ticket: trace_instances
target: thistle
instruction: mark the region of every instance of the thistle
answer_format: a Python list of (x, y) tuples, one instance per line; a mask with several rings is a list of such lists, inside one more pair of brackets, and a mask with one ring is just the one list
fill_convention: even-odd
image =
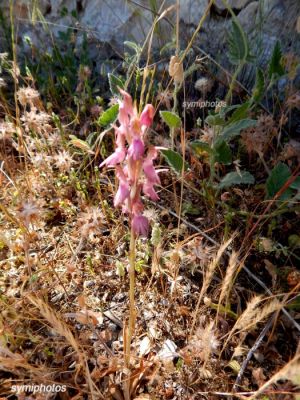
[(131, 230), (131, 234), (129, 256), (129, 275), (130, 283), (129, 296), (130, 306), (128, 330), (125, 329), (125, 357), (126, 365), (129, 366), (130, 362), (130, 349), (131, 339), (134, 332), (135, 318), (134, 287), (135, 289), (135, 249), (136, 245), (135, 241), (138, 236), (147, 236), (149, 229), (149, 222), (147, 217), (143, 215), (144, 207), (141, 197), (142, 193), (156, 202), (159, 198), (155, 190), (155, 185), (159, 184), (160, 180), (153, 163), (157, 156), (157, 150), (155, 147), (147, 146), (145, 142), (147, 130), (152, 124), (155, 111), (153, 105), (147, 104), (141, 114), (139, 115), (136, 108), (133, 104), (131, 96), (123, 90), (120, 90), (123, 99), (119, 101), (118, 125), (114, 126), (116, 147), (114, 153), (102, 162), (100, 166), (114, 167), (118, 182), (118, 188), (114, 200), (114, 207), (121, 207), (123, 212), (129, 215)]

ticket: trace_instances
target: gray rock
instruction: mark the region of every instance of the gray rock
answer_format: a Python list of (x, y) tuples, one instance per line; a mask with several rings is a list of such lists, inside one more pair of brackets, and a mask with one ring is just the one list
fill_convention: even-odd
[[(82, 40), (83, 32), (87, 32), (89, 53), (98, 65), (109, 69), (109, 65), (105, 64), (110, 58), (123, 53), (124, 49), (124, 40), (133, 41), (142, 45), (151, 27), (155, 14), (151, 12), (149, 0), (79, 0), (38, 0), (39, 8), (55, 38), (60, 32), (72, 27), (77, 27), (76, 42), (79, 47)], [(246, 0), (227, 0), (230, 6), (238, 13), (238, 17), (245, 31), (249, 35), (252, 53), (258, 56), (257, 64), (263, 67), (267, 64), (277, 39), (282, 43), (283, 52), (292, 52), (300, 55), (300, 35), (297, 31), (297, 22), (300, 15), (300, 0), (266, 0), (262, 1)], [(211, 11), (206, 20), (194, 43), (211, 56), (226, 69), (234, 70), (228, 59), (227, 42), (227, 33), (231, 25), (231, 17), (223, 13), (225, 6), (221, 0), (216, 0), (215, 7)], [(41, 46), (45, 49), (51, 49), (52, 43), (51, 36), (38, 21), (33, 26), (32, 19), (34, 2), (30, 0), (14, 0), (15, 11), (14, 16), (18, 24), (18, 30), (21, 37), (26, 33), (36, 46)], [(180, 35), (181, 47), (184, 48), (194, 31), (208, 4), (208, 0), (180, 0)], [(176, 21), (176, 12), (174, 8), (166, 14), (166, 18), (160, 21), (153, 37), (153, 49), (159, 50), (174, 38), (174, 25)], [(246, 82), (252, 83), (254, 68), (248, 67), (243, 74)], [(9, 16), (9, 2), (7, 0), (2, 8), (4, 15)], [(174, 4), (174, 0), (166, 0), (165, 9)], [(6, 43), (2, 39), (0, 26), (0, 52), (2, 43)], [(199, 55), (197, 49), (193, 56)], [(140, 3), (139, 8), (133, 3)], [(157, 1), (158, 7), (162, 2)]]
[[(240, 10), (246, 7), (252, 0), (227, 0), (227, 4), (234, 10)], [(216, 6), (218, 10), (222, 11), (226, 10), (226, 6), (224, 4), (222, 0), (215, 0), (215, 6)]]

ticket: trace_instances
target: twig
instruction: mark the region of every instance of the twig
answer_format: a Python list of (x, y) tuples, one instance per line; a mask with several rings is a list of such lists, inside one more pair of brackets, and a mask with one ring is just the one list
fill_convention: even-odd
[[(199, 233), (210, 242), (217, 246), (220, 244), (219, 243), (198, 228), (198, 227), (191, 223), (181, 217), (181, 222)], [(245, 272), (257, 283), (265, 290), (268, 295), (273, 296), (275, 296), (273, 294), (267, 286), (254, 274), (243, 264), (242, 266)], [(280, 309), (299, 332), (300, 332), (300, 326), (289, 313), (285, 308)], [(157, 203), (151, 202), (153, 205), (165, 211), (168, 211), (170, 215), (175, 216), (173, 217), (179, 218), (177, 214), (173, 211), (169, 210)], [(225, 250), (224, 254), (230, 255), (229, 251)]]
[(270, 328), (272, 324), (274, 319), (274, 315), (272, 315), (270, 319), (268, 321), (264, 328), (261, 332), (254, 344), (248, 353), (245, 359), (242, 364), (241, 368), (239, 372), (235, 382), (233, 386), (233, 391), (237, 391), (237, 389), (240, 383), (246, 368), (255, 351), (256, 351), (261, 344), (265, 336)]

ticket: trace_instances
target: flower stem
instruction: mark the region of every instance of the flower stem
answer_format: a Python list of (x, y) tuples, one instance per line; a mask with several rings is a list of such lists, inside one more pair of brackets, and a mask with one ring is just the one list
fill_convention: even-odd
[(128, 334), (126, 340), (126, 364), (128, 368), (130, 361), (130, 346), (132, 338), (134, 334), (136, 313), (135, 308), (135, 299), (134, 295), (135, 289), (135, 275), (136, 241), (135, 236), (132, 226), (131, 229), (130, 241), (129, 258), (129, 319)]

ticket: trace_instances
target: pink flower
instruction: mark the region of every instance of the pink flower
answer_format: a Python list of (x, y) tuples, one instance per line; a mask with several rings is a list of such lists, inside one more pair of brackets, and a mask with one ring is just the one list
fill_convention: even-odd
[(131, 222), (133, 230), (137, 236), (144, 236), (146, 237), (148, 235), (149, 225), (148, 219), (145, 216), (141, 215), (134, 215)]
[(133, 109), (133, 105), (132, 98), (127, 92), (122, 89), (119, 89), (122, 96), (123, 96), (123, 100), (121, 103), (124, 108), (125, 111), (131, 116), (134, 114)]
[(143, 185), (143, 193), (149, 197), (154, 201), (155, 201), (159, 200), (159, 196), (157, 194), (154, 189), (154, 185), (151, 181), (147, 180), (146, 180)]
[(113, 153), (100, 164), (100, 168), (104, 166), (105, 165), (109, 167), (113, 167), (120, 163), (124, 161), (126, 154), (126, 149), (121, 147), (118, 147), (115, 151), (114, 153)]
[(160, 179), (154, 167), (153, 162), (157, 155), (157, 152), (155, 148), (154, 147), (149, 149), (147, 156), (143, 163), (143, 169), (147, 179), (153, 183), (156, 184), (160, 184)]
[(143, 169), (147, 179), (152, 182), (158, 184), (160, 183), (160, 180), (158, 175), (156, 172), (152, 161), (146, 159), (143, 164)]
[(128, 183), (124, 181), (120, 181), (119, 187), (114, 199), (114, 206), (117, 207), (123, 204), (130, 194), (130, 189)]
[(128, 156), (132, 158), (135, 162), (136, 161), (142, 158), (144, 154), (144, 144), (142, 140), (138, 138), (134, 138), (132, 142), (128, 149)]
[(115, 195), (114, 202), (115, 207), (122, 206), (122, 211), (128, 213), (131, 218), (131, 226), (136, 235), (147, 235), (149, 227), (148, 219), (142, 215), (144, 207), (141, 197), (141, 191), (155, 201), (159, 198), (153, 187), (161, 182), (153, 164), (153, 160), (157, 157), (157, 151), (155, 147), (150, 148), (146, 157), (145, 152), (144, 134), (147, 129), (152, 123), (155, 111), (154, 107), (150, 104), (146, 105), (140, 117), (130, 95), (120, 88), (120, 92), (123, 98), (117, 101), (119, 104), (118, 125), (114, 126), (116, 147), (114, 153), (101, 163), (100, 167), (104, 166), (115, 167), (116, 173), (119, 183), (118, 189)]
[(155, 112), (155, 111), (154, 107), (150, 104), (147, 104), (141, 114), (140, 120), (142, 125), (144, 125), (148, 127), (150, 127), (152, 123)]

